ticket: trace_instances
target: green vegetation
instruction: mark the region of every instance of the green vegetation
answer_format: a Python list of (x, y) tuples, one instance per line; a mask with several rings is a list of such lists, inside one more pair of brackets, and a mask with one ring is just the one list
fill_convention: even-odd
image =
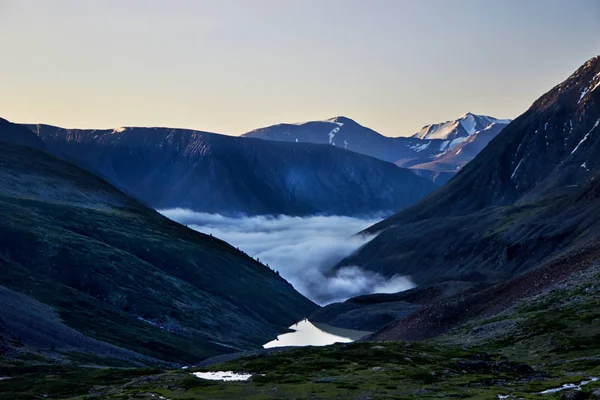
[[(164, 217), (127, 196), (104, 181), (81, 169), (33, 149), (0, 142), (0, 271), (0, 295), (19, 306), (25, 299), (13, 300), (19, 293), (38, 303), (23, 308), (4, 321), (12, 331), (22, 332), (21, 343), (6, 342), (0, 325), (0, 346), (16, 349), (41, 341), (28, 336), (40, 334), (63, 342), (36, 346), (45, 351), (72, 351), (104, 357), (123, 358), (146, 364), (158, 362), (144, 357), (152, 357), (168, 362), (191, 363), (213, 355), (259, 347), (314, 310), (316, 306), (297, 292), (276, 273), (221, 240), (193, 231)], [(115, 350), (74, 336), (78, 332), (68, 332), (65, 325), (91, 338), (120, 347), (120, 357), (114, 357)], [(135, 352), (124, 355), (123, 348)]]
[[(25, 367), (25, 360), (16, 368), (0, 368), (0, 376), (13, 376), (8, 380), (0, 381), (0, 399), (22, 399), (47, 394), (52, 398), (126, 399), (162, 397), (170, 399), (339, 399), (432, 399), (436, 398), (493, 399), (499, 394), (526, 399), (559, 399), (563, 393), (539, 395), (540, 391), (561, 386), (566, 383), (578, 383), (591, 376), (600, 376), (600, 274), (593, 268), (581, 276), (573, 277), (573, 281), (522, 303), (495, 317), (473, 322), (432, 341), (412, 343), (404, 342), (369, 342), (294, 349), (289, 351), (242, 358), (206, 368), (164, 371), (154, 370), (116, 369), (101, 370), (78, 367)], [(190, 372), (219, 370), (255, 373), (249, 382), (216, 382), (197, 379)], [(593, 398), (591, 393), (600, 388), (599, 380), (583, 387), (580, 399)]]
[[(580, 370), (574, 375), (558, 375), (539, 368), (533, 369), (525, 364), (510, 361), (498, 354), (492, 355), (428, 343), (387, 342), (383, 343), (367, 343), (341, 344), (320, 348), (304, 348), (282, 353), (246, 358), (214, 366), (208, 369), (179, 370), (164, 372), (156, 370), (67, 368), (63, 367), (26, 368), (0, 370), (11, 374), (14, 378), (0, 382), (0, 399), (32, 398), (46, 394), (52, 398), (129, 399), (161, 396), (171, 399), (233, 399), (237, 398), (276, 399), (320, 398), (327, 399), (422, 399), (446, 397), (478, 399), (493, 399), (498, 394), (510, 394), (516, 398), (540, 398), (537, 392), (569, 382), (579, 382), (587, 375)], [(195, 378), (190, 371), (229, 370), (256, 373), (250, 382), (215, 382)], [(600, 381), (585, 386), (585, 394), (600, 387)], [(542, 397), (549, 399), (558, 398), (558, 394)]]

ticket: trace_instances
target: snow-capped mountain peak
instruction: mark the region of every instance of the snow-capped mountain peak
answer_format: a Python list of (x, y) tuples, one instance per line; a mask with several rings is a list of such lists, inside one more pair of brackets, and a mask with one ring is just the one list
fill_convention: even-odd
[(421, 139), (433, 139), (450, 140), (454, 144), (450, 148), (457, 145), (469, 137), (495, 123), (509, 124), (510, 120), (500, 120), (492, 117), (481, 115), (477, 115), (470, 112), (467, 112), (455, 120), (425, 126), (411, 137)]

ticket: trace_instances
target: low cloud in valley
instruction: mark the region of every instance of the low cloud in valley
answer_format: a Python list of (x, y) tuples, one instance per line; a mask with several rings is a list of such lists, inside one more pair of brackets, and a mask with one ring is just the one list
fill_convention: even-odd
[(223, 239), (276, 270), (300, 292), (319, 304), (326, 304), (362, 294), (379, 293), (393, 293), (415, 287), (414, 283), (407, 277), (396, 275), (388, 279), (376, 273), (364, 270), (357, 266), (344, 267), (333, 274), (329, 272), (335, 264), (368, 242), (373, 237), (353, 235), (378, 221), (376, 218), (366, 219), (338, 216), (320, 216), (302, 217), (280, 216), (229, 217), (216, 214), (199, 213), (183, 209), (161, 210), (165, 216), (199, 231)]

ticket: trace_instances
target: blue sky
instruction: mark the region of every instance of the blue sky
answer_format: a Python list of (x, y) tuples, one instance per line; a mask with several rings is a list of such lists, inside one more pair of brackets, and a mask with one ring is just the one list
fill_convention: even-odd
[(171, 126), (233, 134), (276, 123), (322, 119), (343, 114), (388, 136), (410, 135), (426, 124), (453, 119), (467, 111), (505, 118), (516, 117), (536, 99), (600, 51), (600, 1), (594, 0), (241, 0), (0, 0), (0, 75), (0, 116), (18, 122), (42, 122), (69, 127), (104, 128), (123, 126)]

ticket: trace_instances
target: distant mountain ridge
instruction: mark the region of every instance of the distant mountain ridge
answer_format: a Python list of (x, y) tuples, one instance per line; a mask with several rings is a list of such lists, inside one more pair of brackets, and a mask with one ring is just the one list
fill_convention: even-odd
[[(346, 117), (337, 117), (325, 120), (293, 124), (280, 124), (258, 129), (244, 134), (243, 137), (286, 142), (305, 142), (331, 145), (378, 158), (382, 160), (392, 162), (399, 166), (412, 169), (419, 174), (425, 176), (439, 184), (443, 184), (449, 179), (467, 162), (475, 156), (472, 151), (465, 152), (461, 160), (457, 161), (447, 158), (444, 164), (438, 164), (437, 160), (450, 153), (468, 140), (476, 145), (471, 148), (481, 149), (490, 141), (490, 133), (498, 134), (510, 121), (467, 113), (456, 120), (426, 126), (410, 137), (390, 137), (384, 136), (371, 129), (365, 127)], [(494, 129), (479, 137), (479, 133), (494, 125)], [(422, 172), (420, 167), (427, 163), (426, 170), (434, 173)]]
[(61, 155), (101, 175), (117, 186), (156, 209), (185, 208), (201, 212), (254, 215), (265, 214), (306, 215), (322, 214), (337, 215), (371, 215), (376, 213), (397, 211), (413, 204), (435, 188), (434, 184), (390, 163), (335, 147), (306, 143), (286, 143), (228, 136), (191, 130), (164, 128), (119, 128), (112, 130), (89, 130), (67, 129), (45, 125), (28, 125), (54, 154)]

